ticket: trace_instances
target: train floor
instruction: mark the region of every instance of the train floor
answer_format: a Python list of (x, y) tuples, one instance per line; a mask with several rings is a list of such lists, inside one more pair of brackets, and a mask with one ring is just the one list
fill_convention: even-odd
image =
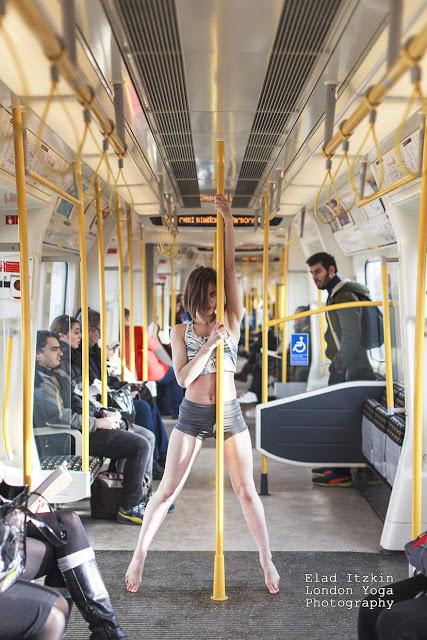
[[(141, 638), (171, 640), (191, 637), (195, 640), (230, 640), (272, 638), (319, 640), (325, 637), (349, 640), (357, 637), (357, 602), (366, 592), (356, 576), (368, 577), (371, 586), (388, 576), (395, 580), (407, 577), (407, 566), (401, 554), (383, 554), (379, 546), (382, 523), (355, 488), (321, 488), (312, 486), (310, 469), (268, 461), (270, 495), (263, 499), (274, 559), (281, 575), (281, 590), (278, 596), (270, 596), (265, 588), (254, 545), (227, 476), (225, 483), (224, 540), (228, 602), (215, 604), (211, 600), (215, 534), (215, 443), (207, 440), (174, 510), (168, 515), (153, 543), (146, 565), (142, 587), (137, 594), (128, 594), (124, 588), (123, 577), (138, 537), (139, 528), (90, 518), (89, 501), (79, 502), (74, 506), (81, 516), (95, 550), (114, 604), (130, 640)], [(74, 611), (66, 639), (87, 638), (87, 630), (79, 614)], [(335, 594), (319, 599), (320, 605), (310, 602), (312, 587), (332, 588), (346, 589), (345, 598)], [(255, 480), (260, 483), (260, 457), (254, 450)], [(247, 419), (252, 437), (254, 433), (254, 419)], [(314, 584), (316, 577), (324, 582)]]

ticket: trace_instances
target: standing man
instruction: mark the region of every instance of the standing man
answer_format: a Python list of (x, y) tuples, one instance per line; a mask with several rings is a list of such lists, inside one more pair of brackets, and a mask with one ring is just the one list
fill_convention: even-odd
[[(327, 327), (325, 338), (327, 346), (326, 355), (331, 361), (328, 384), (332, 385), (353, 380), (375, 380), (375, 375), (362, 342), (362, 315), (363, 311), (361, 306), (347, 309), (337, 310), (326, 313)], [(338, 276), (336, 262), (333, 256), (325, 252), (320, 252), (310, 256), (306, 262), (315, 284), (318, 289), (328, 291), (327, 306), (340, 303), (353, 302), (369, 298), (369, 290), (365, 286), (351, 280), (343, 280)], [(320, 486), (352, 487), (351, 469), (347, 468), (338, 468), (328, 469), (322, 468), (313, 470), (313, 482)]]

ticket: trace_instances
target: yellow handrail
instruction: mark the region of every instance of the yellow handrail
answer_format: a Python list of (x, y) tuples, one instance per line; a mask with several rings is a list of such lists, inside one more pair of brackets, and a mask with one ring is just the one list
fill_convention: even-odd
[(31, 486), (32, 458), (32, 430), (33, 392), (30, 317), (30, 290), (29, 267), (28, 222), (25, 176), (25, 158), (22, 113), (22, 108), (19, 104), (12, 108), (12, 115), (15, 161), (19, 230), (20, 256), (21, 308), (22, 354), (23, 419), (23, 465), (24, 483)]
[[(289, 263), (289, 251), (290, 247), (289, 240), (287, 240), (284, 247), (283, 260), (283, 272), (282, 276), (283, 280), (283, 297), (282, 302), (283, 312), (286, 316), (287, 310), (288, 277)], [(285, 323), (282, 328), (282, 383), (286, 383), (287, 379), (287, 327)]]
[(172, 328), (175, 324), (176, 297), (175, 282), (175, 274), (174, 257), (172, 252), (170, 258), (170, 327)]
[(383, 300), (383, 321), (384, 343), (386, 374), (386, 386), (387, 408), (390, 413), (392, 413), (394, 408), (393, 375), (392, 368), (392, 354), (391, 335), (390, 314), (389, 295), (388, 276), (387, 263), (384, 257), (381, 264), (381, 273)]
[(424, 335), (425, 311), (426, 269), (427, 239), (427, 136), (424, 132), (422, 164), (421, 190), (418, 237), (417, 281), (416, 294), (416, 310), (414, 368), (413, 434), (412, 483), (412, 537), (416, 537), (421, 533), (422, 513), (422, 483), (423, 447), (422, 437), (423, 423), (424, 363), (424, 349), (425, 339)]
[(416, 64), (423, 56), (427, 49), (427, 23), (416, 36), (410, 39), (406, 46), (402, 48), (398, 56), (395, 61), (388, 70), (384, 78), (377, 84), (373, 86), (352, 113), (339, 128), (337, 132), (324, 148), (324, 154), (330, 158), (341, 145), (344, 138), (349, 137), (353, 132), (355, 128), (369, 113), (373, 108), (381, 103), (385, 95), (389, 92), (402, 76)]
[(28, 176), (42, 185), (48, 187), (52, 191), (68, 202), (78, 207), (80, 203), (79, 199), (69, 194), (57, 186), (53, 183), (42, 176), (31, 170), (28, 170), (27, 173)]
[(9, 417), (10, 395), (10, 389), (12, 368), (13, 338), (16, 332), (12, 329), (8, 329), (6, 332), (6, 349), (4, 365), (4, 370), (5, 374), (4, 379), (4, 388), (2, 406), (2, 438), (6, 454), (9, 461), (13, 460), (13, 453), (10, 441), (9, 432)]
[[(273, 319), (267, 322), (268, 326), (269, 327), (277, 326), (287, 322), (322, 313), (341, 309), (361, 307), (379, 306), (383, 306), (383, 301), (370, 301), (359, 301), (344, 303), (340, 303), (327, 306), (323, 306), (303, 312), (294, 314), (281, 318)], [(389, 305), (393, 305), (392, 301), (389, 301)]]
[[(321, 368), (326, 358), (326, 342), (325, 338), (326, 328), (326, 320), (324, 314), (322, 313), (319, 319), (319, 334), (320, 358), (320, 362)], [(322, 290), (318, 289), (318, 307), (322, 307), (322, 296), (321, 291)]]
[(77, 160), (74, 165), (75, 180), (79, 202), (77, 208), (79, 236), (80, 264), (81, 315), (82, 343), (82, 425), (82, 471), (89, 472), (89, 341), (88, 308), (87, 271), (86, 236), (86, 231), (84, 207), (84, 194), (80, 160)]
[[(268, 330), (269, 326), (268, 319), (268, 295), (269, 273), (269, 227), (270, 223), (269, 216), (269, 186), (267, 181), (265, 189), (264, 212), (263, 260), (263, 312), (262, 335), (262, 403), (268, 403)], [(260, 495), (268, 495), (268, 470), (267, 457), (262, 454), (261, 463), (261, 480)]]
[(148, 315), (147, 294), (146, 269), (146, 265), (145, 242), (143, 232), (143, 228), (141, 225), (141, 245), (140, 243), (141, 251), (141, 284), (142, 306), (143, 343), (142, 366), (142, 377), (144, 381), (148, 381)]
[(98, 175), (95, 180), (96, 203), (97, 223), (98, 268), (100, 305), (101, 350), (101, 380), (102, 384), (101, 401), (104, 407), (108, 407), (108, 385), (107, 362), (107, 317), (106, 306), (105, 283), (105, 256), (104, 237), (101, 184)]
[(129, 357), (130, 370), (135, 374), (135, 347), (134, 324), (134, 267), (133, 258), (132, 235), (132, 216), (130, 211), (127, 217), (127, 233), (128, 255), (128, 275), (129, 297), (129, 351), (130, 359)]
[[(224, 518), (224, 381), (223, 377), (224, 369), (224, 344), (222, 340), (216, 348), (216, 473), (216, 545), (214, 565), (213, 600), (218, 601), (228, 600), (225, 590), (225, 574), (223, 540)], [(216, 271), (217, 279), (217, 322), (224, 322), (224, 308), (225, 304), (224, 285), (224, 222), (221, 214), (217, 211)], [(216, 194), (224, 194), (224, 141), (216, 141)]]
[(125, 380), (126, 357), (125, 346), (125, 310), (124, 287), (124, 270), (123, 247), (121, 219), (122, 208), (120, 202), (119, 194), (116, 194), (116, 226), (117, 234), (118, 256), (119, 295), (119, 331), (121, 374), (121, 381)]
[(96, 90), (89, 85), (82, 76), (81, 72), (72, 62), (62, 41), (52, 30), (48, 20), (33, 0), (20, 0), (14, 3), (14, 7), (19, 13), (21, 18), (28, 26), (39, 42), (47, 59), (57, 65), (61, 76), (67, 83), (76, 97), (77, 101), (89, 109), (98, 122), (102, 134), (109, 139), (115, 151), (120, 157), (126, 153), (126, 148), (116, 132), (114, 124), (109, 118), (96, 94)]

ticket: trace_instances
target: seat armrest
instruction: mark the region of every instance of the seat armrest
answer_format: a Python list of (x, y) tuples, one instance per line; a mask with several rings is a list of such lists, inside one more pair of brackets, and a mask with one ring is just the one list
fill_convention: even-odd
[(62, 434), (70, 434), (75, 440), (75, 455), (82, 456), (82, 436), (81, 432), (77, 429), (65, 428), (62, 425), (50, 424), (48, 422), (46, 427), (40, 427), (34, 428), (34, 435), (35, 437), (43, 435)]

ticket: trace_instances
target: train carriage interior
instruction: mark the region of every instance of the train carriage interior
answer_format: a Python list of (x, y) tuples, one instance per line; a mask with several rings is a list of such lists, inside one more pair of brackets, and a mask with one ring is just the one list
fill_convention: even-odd
[[(324, 637), (357, 638), (357, 609), (367, 592), (355, 576), (399, 580), (409, 576), (404, 544), (427, 529), (427, 410), (424, 402), (427, 226), (427, 2), (419, 0), (0, 0), (0, 482), (36, 487), (65, 461), (74, 482), (60, 489), (54, 501), (57, 509), (74, 509), (81, 517), (128, 638), (220, 640), (263, 637), (317, 640)], [(153, 542), (141, 592), (128, 594), (122, 580), (138, 538), (139, 526), (124, 527), (114, 517), (95, 517), (94, 486), (114, 462), (89, 448), (90, 432), (104, 409), (124, 415), (122, 386), (146, 400), (170, 437), (185, 389), (161, 384), (165, 371), (174, 378), (170, 356), (171, 328), (178, 322), (190, 322), (182, 297), (189, 274), (198, 266), (220, 266), (222, 241), (215, 196), (223, 192), (233, 211), (236, 268), (245, 310), (238, 349), (236, 391), (252, 439), (255, 481), (264, 506), (272, 551), (283, 580), (280, 595), (268, 600), (257, 564), (257, 552), (225, 471), (223, 499), (218, 499), (216, 440), (207, 439), (183, 491)], [(333, 379), (335, 353), (352, 340), (351, 330), (336, 336), (332, 318), (357, 318), (363, 334), (374, 317), (379, 337), (357, 343), (369, 374), (351, 376), (355, 349), (343, 374)], [(211, 602), (219, 508), (222, 514), (228, 602)], [(316, 254), (334, 256), (339, 289), (320, 288), (310, 257)], [(341, 600), (330, 591), (317, 607), (313, 585), (323, 578), (351, 590)], [(356, 302), (330, 300), (348, 280), (365, 287)], [(84, 621), (74, 607), (65, 638), (88, 638)], [(164, 473), (166, 445), (155, 442), (153, 490)], [(49, 399), (43, 390), (43, 375), (60, 368), (61, 382)], [(153, 373), (156, 357), (163, 374)]]

